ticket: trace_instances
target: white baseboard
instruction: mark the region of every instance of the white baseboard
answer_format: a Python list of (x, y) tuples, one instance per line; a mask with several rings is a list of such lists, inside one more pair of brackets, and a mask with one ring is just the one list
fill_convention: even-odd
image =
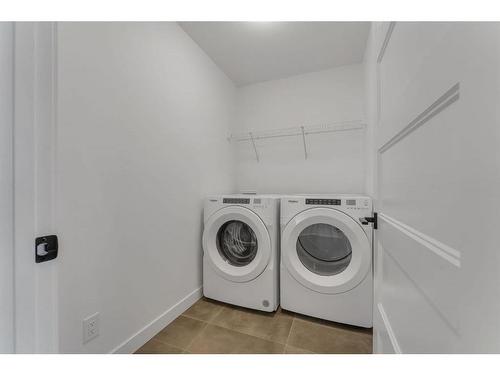
[(153, 337), (174, 320), (198, 300), (202, 297), (202, 287), (199, 287), (190, 293), (173, 306), (152, 321), (129, 338), (112, 350), (110, 353), (123, 354), (129, 354), (133, 353)]

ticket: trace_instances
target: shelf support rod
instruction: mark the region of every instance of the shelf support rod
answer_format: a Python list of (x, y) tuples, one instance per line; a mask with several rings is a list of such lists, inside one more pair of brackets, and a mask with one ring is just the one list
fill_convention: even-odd
[(259, 162), (259, 157), (255, 142), (252, 132), (249, 132), (249, 135), (251, 139), (255, 154), (257, 162)]
[(304, 152), (305, 159), (307, 160), (307, 148), (305, 134), (304, 126), (299, 127), (301, 128), (303, 142)]

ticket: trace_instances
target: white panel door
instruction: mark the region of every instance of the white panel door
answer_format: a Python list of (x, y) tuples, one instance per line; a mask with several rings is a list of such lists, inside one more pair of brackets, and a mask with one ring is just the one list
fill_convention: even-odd
[(12, 23), (0, 22), (0, 353), (14, 353), (14, 293), (13, 228), (13, 205), (12, 201), (13, 193), (13, 81), (13, 47), (14, 36)]
[(377, 56), (378, 91), (377, 156), (377, 182), (379, 222), (375, 245), (374, 351), (381, 353), (398, 352), (409, 353), (500, 352), (500, 257), (498, 235), (498, 218), (500, 204), (500, 23), (434, 23), (412, 22), (383, 25)]

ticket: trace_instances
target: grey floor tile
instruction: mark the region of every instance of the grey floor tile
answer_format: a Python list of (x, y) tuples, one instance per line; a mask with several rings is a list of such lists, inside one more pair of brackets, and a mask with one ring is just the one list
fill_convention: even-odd
[(183, 350), (179, 348), (173, 346), (162, 342), (153, 338), (145, 344), (134, 353), (139, 354), (179, 354), (183, 352)]
[(205, 327), (207, 323), (184, 316), (180, 316), (153, 338), (164, 343), (169, 344), (182, 349), (185, 349), (192, 341)]
[(372, 352), (372, 338), (371, 334), (357, 332), (348, 329), (336, 328), (323, 325), (298, 319), (295, 319), (292, 326), (287, 344), (294, 347), (304, 349), (316, 353), (368, 354)]
[(233, 330), (253, 336), (259, 337), (267, 340), (284, 344), (289, 334), (293, 318), (290, 316), (279, 312), (271, 313), (251, 310), (249, 309), (225, 307), (214, 319), (212, 323), (219, 326)]
[(221, 303), (204, 298), (199, 300), (183, 313), (183, 315), (192, 318), (204, 321), (209, 322), (222, 310), (224, 305)]
[(196, 354), (230, 354), (234, 353), (241, 354), (259, 354), (284, 353), (284, 345), (259, 338), (210, 324), (203, 330), (203, 331), (191, 344), (187, 349), (190, 352)]

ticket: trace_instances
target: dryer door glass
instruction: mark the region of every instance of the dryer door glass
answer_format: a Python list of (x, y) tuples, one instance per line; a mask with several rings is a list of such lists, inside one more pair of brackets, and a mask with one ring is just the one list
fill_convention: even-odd
[(219, 253), (225, 261), (234, 266), (245, 266), (251, 263), (256, 256), (258, 247), (256, 235), (249, 225), (239, 220), (232, 220), (223, 224), (218, 231), (217, 236), (217, 246)]
[(351, 245), (347, 237), (341, 230), (334, 226), (322, 223), (318, 223), (306, 227), (299, 235), (297, 241), (296, 248), (298, 256), (303, 265), (310, 271), (318, 275), (327, 276), (335, 275), (340, 273), (347, 268), (351, 260), (352, 252)]

